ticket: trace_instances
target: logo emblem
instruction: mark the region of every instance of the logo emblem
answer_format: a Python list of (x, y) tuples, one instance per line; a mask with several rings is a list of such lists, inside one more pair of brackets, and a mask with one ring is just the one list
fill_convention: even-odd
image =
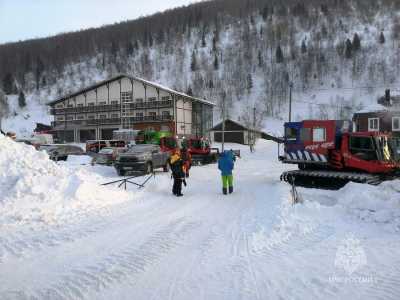
[(367, 264), (367, 260), (365, 252), (361, 244), (360, 240), (356, 239), (353, 234), (349, 234), (341, 243), (338, 248), (337, 253), (336, 251), (335, 265), (337, 268), (342, 269), (350, 276), (356, 271)]

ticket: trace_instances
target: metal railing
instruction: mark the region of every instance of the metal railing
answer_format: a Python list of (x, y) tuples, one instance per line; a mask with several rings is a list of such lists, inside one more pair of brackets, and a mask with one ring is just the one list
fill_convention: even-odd
[(154, 116), (146, 116), (136, 117), (132, 117), (128, 118), (134, 123), (145, 122), (158, 122), (169, 121), (173, 121), (173, 116), (169, 115), (158, 115)]
[[(113, 104), (109, 105), (100, 105), (88, 106), (60, 108), (50, 108), (50, 114), (55, 115), (66, 114), (87, 113), (91, 113), (113, 111), (119, 111), (121, 108), (120, 104)], [(125, 109), (151, 109), (158, 108), (173, 107), (173, 100), (164, 100), (162, 101), (150, 101), (138, 103), (124, 103), (122, 104)]]
[(118, 103), (117, 105), (113, 104), (115, 105), (107, 105), (87, 106), (80, 107), (66, 108), (54, 108), (50, 109), (50, 114), (54, 115), (65, 114), (86, 113), (104, 112), (113, 111), (118, 111), (122, 108), (121, 107)]
[(54, 129), (54, 127), (58, 127), (81, 126), (87, 126), (108, 125), (117, 125), (121, 124), (121, 119), (119, 118), (112, 118), (108, 119), (99, 119), (79, 120), (55, 121), (51, 122), (51, 125)]
[(125, 191), (127, 188), (127, 183), (134, 185), (135, 185), (139, 188), (138, 189), (144, 188), (151, 178), (155, 178), (155, 174), (153, 171), (153, 173), (146, 177), (144, 181), (142, 183), (138, 183), (131, 180), (143, 176), (143, 174), (139, 174), (135, 176), (129, 177), (123, 179), (110, 182), (101, 185), (104, 186), (119, 183), (118, 186), (119, 188), (123, 186), (124, 186)]

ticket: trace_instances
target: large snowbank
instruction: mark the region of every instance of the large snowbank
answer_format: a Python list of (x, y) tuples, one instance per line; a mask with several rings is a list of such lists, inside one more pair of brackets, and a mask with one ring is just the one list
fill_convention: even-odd
[(44, 152), (36, 151), (33, 147), (15, 142), (0, 134), (0, 225), (31, 222), (43, 222), (47, 223), (58, 222), (60, 218), (64, 219), (87, 213), (89, 210), (97, 209), (123, 201), (129, 200), (132, 196), (121, 190), (101, 186), (98, 184), (106, 180), (100, 176), (92, 174), (84, 169), (78, 170), (72, 170), (65, 166), (61, 166), (50, 160)]
[(338, 200), (338, 205), (342, 206), (351, 214), (355, 215), (361, 219), (366, 221), (386, 224), (390, 227), (400, 231), (400, 180), (395, 180), (382, 183), (378, 186), (365, 185), (352, 183), (347, 185), (339, 191)]

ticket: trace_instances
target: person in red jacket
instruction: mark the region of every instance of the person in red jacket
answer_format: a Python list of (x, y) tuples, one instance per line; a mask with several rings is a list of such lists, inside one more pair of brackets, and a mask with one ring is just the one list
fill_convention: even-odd
[(190, 153), (187, 148), (182, 148), (181, 153), (181, 157), (183, 161), (183, 165), (185, 174), (185, 177), (189, 178), (189, 171), (191, 167), (192, 162), (192, 158)]

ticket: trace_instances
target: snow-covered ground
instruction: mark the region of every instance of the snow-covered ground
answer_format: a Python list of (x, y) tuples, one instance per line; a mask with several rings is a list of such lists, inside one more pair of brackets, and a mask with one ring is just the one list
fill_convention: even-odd
[(277, 162), (277, 147), (273, 142), (259, 141), (253, 155), (246, 147), (235, 145), (228, 146), (242, 151), (242, 158), (237, 161), (235, 168), (235, 193), (227, 196), (222, 195), (219, 173), (215, 165), (193, 168), (182, 198), (172, 197), (170, 175), (159, 172), (142, 191), (133, 186), (126, 192), (115, 187), (103, 187), (99, 184), (118, 178), (113, 167), (91, 166), (87, 157), (76, 158), (57, 165), (28, 146), (14, 143), (0, 135), (0, 299), (300, 299), (400, 299), (400, 181), (390, 182), (377, 187), (351, 184), (339, 191), (299, 190), (303, 203), (292, 206), (289, 186), (279, 181), (280, 172), (290, 168)]

